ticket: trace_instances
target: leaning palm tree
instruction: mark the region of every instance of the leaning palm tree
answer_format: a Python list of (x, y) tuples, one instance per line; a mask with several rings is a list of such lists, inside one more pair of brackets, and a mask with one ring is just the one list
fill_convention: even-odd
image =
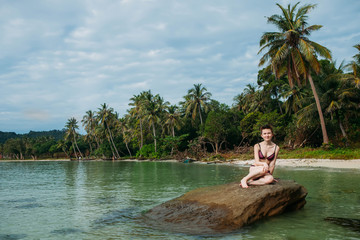
[(113, 157), (116, 158), (120, 158), (120, 156), (113, 140), (113, 137), (112, 132), (110, 128), (110, 125), (114, 116), (112, 107), (110, 108), (104, 103), (105, 104), (101, 104), (101, 107), (97, 113), (97, 118), (99, 122), (103, 127), (105, 131), (111, 148), (113, 152)]
[(206, 113), (208, 109), (208, 100), (209, 102), (210, 98), (212, 95), (211, 93), (207, 91), (206, 87), (202, 87), (202, 84), (194, 84), (194, 88), (188, 90), (188, 95), (184, 96), (185, 102), (182, 103), (184, 104), (186, 111), (186, 115), (187, 115), (191, 114), (194, 121), (198, 113), (199, 116), (201, 125), (203, 124), (202, 111), (203, 109)]
[(157, 142), (156, 127), (160, 122), (161, 118), (160, 118), (163, 112), (165, 107), (169, 104), (168, 102), (164, 102), (163, 98), (161, 98), (158, 94), (154, 96), (151, 92), (150, 90), (146, 92), (145, 93), (145, 110), (146, 118), (145, 118), (148, 122), (152, 129), (154, 141), (154, 149), (156, 153), (157, 151)]
[(87, 133), (85, 136), (86, 139), (88, 139), (90, 146), (91, 149), (91, 142), (94, 139), (97, 145), (97, 147), (98, 149), (100, 145), (95, 131), (98, 124), (98, 123), (95, 117), (95, 113), (92, 111), (90, 110), (86, 112), (86, 115), (84, 115), (82, 121), (81, 121), (84, 128)]
[[(172, 137), (175, 137), (175, 128), (179, 129), (181, 124), (181, 115), (177, 106), (175, 105), (172, 105), (168, 106), (166, 111), (165, 114), (165, 121), (164, 125), (167, 126), (169, 132)], [(172, 147), (171, 152), (171, 156), (172, 156), (174, 151), (174, 147)]]
[(145, 98), (146, 92), (143, 92), (138, 95), (133, 95), (132, 99), (131, 97), (130, 100), (131, 101), (129, 104), (129, 105), (134, 107), (133, 108), (129, 110), (129, 113), (132, 118), (137, 120), (139, 124), (140, 130), (140, 149), (142, 149), (143, 145), (143, 138), (144, 140), (143, 133), (143, 123), (145, 115), (144, 116), (145, 108), (144, 104), (145, 102)]
[(66, 128), (65, 138), (70, 140), (72, 143), (73, 148), (74, 152), (76, 158), (78, 158), (77, 154), (77, 150), (78, 152), (83, 159), (83, 156), (77, 144), (76, 138), (78, 134), (77, 134), (76, 130), (79, 128), (77, 124), (78, 124), (77, 120), (74, 118), (70, 118), (66, 124), (65, 126)]
[(320, 120), (323, 137), (323, 143), (328, 144), (329, 142), (322, 110), (319, 99), (311, 74), (313, 72), (317, 74), (320, 72), (320, 65), (318, 61), (317, 56), (323, 57), (327, 59), (331, 59), (331, 53), (329, 49), (313, 41), (309, 40), (308, 36), (314, 31), (321, 29), (322, 25), (314, 25), (308, 26), (307, 20), (309, 11), (317, 5), (305, 5), (297, 9), (299, 2), (292, 7), (288, 5), (287, 10), (279, 4), (276, 5), (282, 10), (282, 15), (275, 14), (268, 18), (268, 23), (274, 24), (279, 30), (279, 32), (267, 32), (263, 34), (260, 40), (260, 53), (266, 49), (267, 51), (260, 60), (259, 66), (269, 63), (273, 72), (277, 78), (287, 73), (290, 88), (294, 86), (294, 79), (300, 87), (307, 79), (311, 86)]

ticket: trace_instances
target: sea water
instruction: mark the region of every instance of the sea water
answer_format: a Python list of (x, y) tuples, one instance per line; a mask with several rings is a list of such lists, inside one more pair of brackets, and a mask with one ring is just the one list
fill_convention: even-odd
[(141, 217), (144, 212), (159, 204), (179, 196), (195, 188), (238, 181), (247, 173), (248, 168), (234, 165), (203, 164), (168, 162), (152, 162), (62, 161), (31, 161), (27, 162), (0, 162), (0, 239), (159, 239), (303, 239), (360, 239), (359, 233), (323, 220), (327, 217), (335, 217), (360, 219), (360, 171), (319, 168), (300, 168), (276, 167), (275, 177), (294, 180), (308, 189), (307, 203), (303, 209), (268, 218), (229, 234), (208, 236), (179, 234), (169, 230), (158, 230), (146, 225)]

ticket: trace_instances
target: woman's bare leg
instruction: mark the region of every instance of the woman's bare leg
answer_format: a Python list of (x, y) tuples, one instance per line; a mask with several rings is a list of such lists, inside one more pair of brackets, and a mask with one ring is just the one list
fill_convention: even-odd
[(265, 173), (267, 174), (261, 178), (257, 180), (252, 181), (248, 184), (251, 185), (264, 185), (272, 183), (274, 180), (273, 176), (269, 173)]
[(249, 174), (242, 179), (240, 185), (243, 188), (248, 188), (248, 186), (247, 182), (253, 178), (258, 177), (259, 177), (265, 174), (266, 173), (262, 170), (265, 169), (261, 166), (258, 166), (254, 167), (250, 167), (249, 172)]

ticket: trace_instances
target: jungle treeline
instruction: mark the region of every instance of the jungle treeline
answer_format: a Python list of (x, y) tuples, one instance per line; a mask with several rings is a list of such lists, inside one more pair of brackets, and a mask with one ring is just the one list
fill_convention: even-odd
[[(213, 154), (228, 152), (239, 154), (260, 140), (259, 126), (270, 123), (274, 128), (276, 143), (289, 148), (294, 148), (307, 146), (331, 148), (336, 147), (355, 147), (359, 146), (360, 128), (360, 45), (355, 45), (353, 60), (349, 62), (336, 63), (332, 58), (330, 49), (310, 40), (311, 32), (321, 30), (322, 25), (308, 25), (308, 12), (316, 6), (310, 4), (302, 6), (297, 4), (284, 7), (278, 4), (281, 13), (267, 18), (268, 23), (277, 27), (278, 32), (266, 32), (261, 36), (259, 53), (262, 57), (259, 64), (262, 69), (258, 71), (257, 84), (248, 84), (243, 91), (233, 98), (233, 104), (229, 106), (216, 100), (203, 84), (194, 84), (183, 97), (183, 101), (173, 105), (159, 95), (150, 90), (137, 93), (130, 99), (129, 108), (124, 116), (120, 116), (112, 107), (105, 103), (96, 109), (87, 111), (81, 119), (69, 118), (65, 125), (63, 139), (57, 140), (51, 137), (25, 138), (12, 138), (0, 145), (0, 151), (3, 158), (42, 158), (46, 157), (57, 158), (105, 158), (110, 159), (131, 158), (173, 158), (182, 159), (188, 157), (200, 159)], [(79, 134), (80, 123), (87, 132), (83, 135)]]

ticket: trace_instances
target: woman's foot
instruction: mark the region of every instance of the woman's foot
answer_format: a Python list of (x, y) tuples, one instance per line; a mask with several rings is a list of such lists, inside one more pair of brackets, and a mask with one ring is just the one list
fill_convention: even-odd
[(244, 179), (242, 179), (240, 184), (238, 185), (243, 188), (248, 188), (247, 181)]

